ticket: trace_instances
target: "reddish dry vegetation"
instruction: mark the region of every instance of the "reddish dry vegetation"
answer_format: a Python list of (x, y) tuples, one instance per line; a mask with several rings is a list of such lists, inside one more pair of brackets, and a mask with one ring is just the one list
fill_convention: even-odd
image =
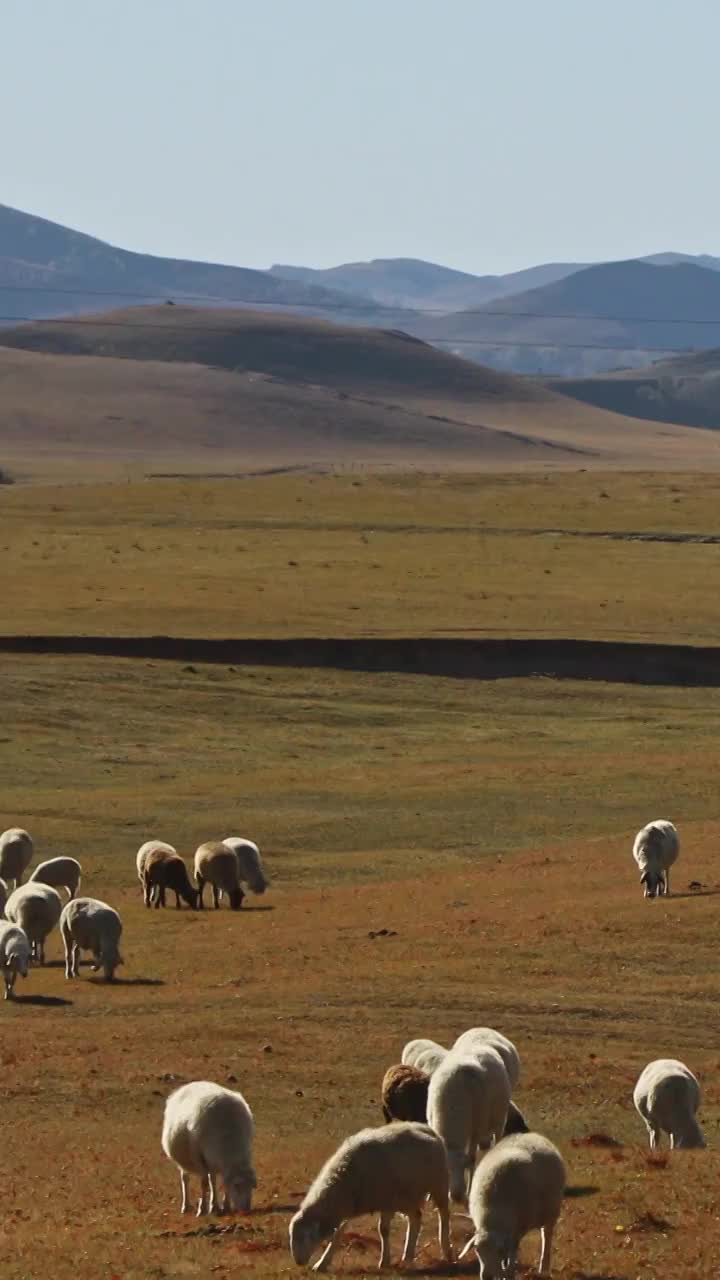
[[(713, 1034), (718, 976), (716, 870), (717, 825), (688, 826), (672, 899), (644, 902), (628, 855), (608, 855), (605, 840), (585, 841), (408, 879), (323, 888), (319, 882), (274, 889), (239, 912), (145, 911), (134, 875), (133, 848), (127, 850), (127, 889), (112, 896), (124, 915), (126, 968), (113, 988), (95, 981), (86, 967), (76, 984), (64, 981), (57, 933), (49, 942), (50, 965), (20, 985), (21, 1001), (2, 1007), (6, 1140), (2, 1277), (108, 1278), (287, 1274), (294, 1270), (286, 1248), (288, 1219), (315, 1172), (343, 1135), (379, 1121), (381, 1075), (409, 1036), (428, 1034), (446, 1043), (469, 1024), (489, 1023), (505, 1030), (521, 1048), (524, 1074), (517, 1097), (531, 1124), (558, 1142), (567, 1159), (571, 1189), (558, 1232), (554, 1275), (565, 1280), (637, 1280), (716, 1276), (720, 1240), (717, 1197), (718, 1054)], [(179, 1217), (179, 1179), (158, 1146), (164, 1099), (177, 1082), (206, 1077), (242, 1088), (256, 1113), (259, 1187), (251, 1216), (216, 1222)], [(631, 1099), (633, 1082), (648, 1059), (665, 1054), (683, 1057), (704, 1080), (707, 1150), (650, 1157)], [(355, 1222), (336, 1270), (359, 1274), (378, 1264), (373, 1222)], [(439, 1270), (434, 1220), (423, 1228), (419, 1270)], [(88, 854), (84, 887), (102, 897)], [(529, 1239), (522, 1254), (529, 1264), (537, 1259), (537, 1240)], [(455, 1218), (456, 1241), (463, 1242), (467, 1224)], [(709, 888), (704, 893), (686, 889), (693, 878)]]

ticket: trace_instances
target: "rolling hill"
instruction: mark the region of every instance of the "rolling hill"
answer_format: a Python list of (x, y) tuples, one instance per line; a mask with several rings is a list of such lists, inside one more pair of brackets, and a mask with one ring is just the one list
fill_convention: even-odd
[(652, 356), (695, 347), (720, 345), (720, 272), (684, 262), (662, 267), (634, 260), (593, 266), (537, 289), (488, 304), (474, 311), (414, 319), (407, 325), (417, 335), (440, 342), (465, 357), (515, 371), (575, 375), (649, 362)]
[(625, 370), (585, 379), (552, 379), (546, 384), (553, 389), (588, 404), (641, 419), (720, 430), (720, 349), (715, 348), (659, 361), (644, 368)]
[(318, 320), (236, 310), (220, 311), (166, 306), (132, 309), (82, 320), (40, 322), (4, 332), (0, 355), (0, 464), (21, 475), (38, 476), (64, 469), (77, 478), (127, 464), (148, 470), (233, 472), (282, 467), (388, 466), (437, 470), (566, 466), (671, 467), (720, 467), (720, 437), (636, 422), (584, 405), (534, 382), (465, 362), (401, 333), (334, 325)]

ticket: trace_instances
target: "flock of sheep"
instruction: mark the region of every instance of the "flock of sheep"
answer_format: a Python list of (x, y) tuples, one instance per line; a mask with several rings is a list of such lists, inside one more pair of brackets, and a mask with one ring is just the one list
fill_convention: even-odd
[[(344, 1223), (369, 1213), (379, 1214), (380, 1268), (390, 1266), (390, 1226), (395, 1213), (407, 1217), (403, 1264), (414, 1260), (424, 1203), (430, 1199), (438, 1212), (440, 1248), (448, 1264), (454, 1260), (450, 1215), (450, 1202), (466, 1206), (473, 1229), (457, 1257), (475, 1251), (483, 1280), (513, 1280), (521, 1238), (536, 1228), (541, 1234), (540, 1274), (549, 1274), (553, 1236), (565, 1195), (566, 1171), (560, 1151), (544, 1136), (531, 1132), (511, 1096), (520, 1078), (520, 1058), (514, 1043), (493, 1028), (473, 1028), (462, 1033), (449, 1050), (431, 1040), (412, 1040), (402, 1049), (401, 1062), (388, 1068), (381, 1085), (384, 1126), (364, 1129), (345, 1140), (321, 1169), (289, 1224), (289, 1249), (296, 1264), (305, 1265), (322, 1248), (313, 1270), (325, 1271), (341, 1240)], [(26, 976), (31, 958), (43, 964), (46, 935), (59, 923), (65, 949), (66, 978), (77, 977), (79, 951), (88, 950), (108, 981), (122, 961), (118, 947), (123, 926), (116, 911), (98, 899), (77, 897), (82, 871), (76, 859), (60, 857), (41, 863), (22, 884), (34, 852), (29, 833), (15, 827), (0, 836), (0, 934), (0, 956), (7, 999), (12, 997), (16, 975)], [(166, 1101), (161, 1139), (163, 1151), (181, 1172), (181, 1212), (190, 1212), (189, 1181), (193, 1174), (201, 1180), (197, 1213), (249, 1212), (256, 1179), (253, 1161), (254, 1118), (242, 1094), (210, 1082), (196, 1081), (177, 1088)], [(202, 909), (204, 886), (210, 884), (216, 909), (226, 894), (233, 910), (242, 906), (244, 882), (255, 893), (263, 893), (268, 884), (257, 845), (237, 836), (200, 845), (194, 859), (195, 885), (175, 847), (160, 841), (146, 842), (137, 853), (137, 868), (146, 906), (165, 907), (167, 890), (194, 909)], [(701, 1098), (698, 1080), (684, 1064), (671, 1058), (649, 1063), (638, 1080), (632, 1098), (654, 1149), (664, 1131), (673, 1147), (705, 1146), (697, 1115)], [(632, 847), (645, 897), (669, 894), (670, 869), (680, 853), (677, 832), (671, 823), (657, 819), (639, 832)], [(70, 897), (64, 908), (57, 889), (64, 887)]]

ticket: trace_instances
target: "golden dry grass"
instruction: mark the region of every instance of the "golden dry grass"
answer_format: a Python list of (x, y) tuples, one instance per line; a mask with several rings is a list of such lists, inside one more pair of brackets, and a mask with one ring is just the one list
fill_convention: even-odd
[[(687, 893), (690, 879), (717, 889), (715, 780), (720, 762), (720, 693), (518, 681), (491, 684), (321, 672), (276, 672), (93, 660), (0, 659), (5, 715), (1, 746), (5, 821), (26, 821), (35, 833), (39, 857), (77, 852), (85, 867), (84, 889), (117, 904), (125, 921), (123, 981), (110, 989), (84, 974), (74, 985), (64, 981), (57, 932), (48, 943), (49, 965), (19, 985), (22, 1001), (2, 1007), (5, 1111), (8, 1126), (2, 1276), (17, 1280), (51, 1271), (58, 1280), (289, 1273), (287, 1219), (320, 1163), (348, 1131), (380, 1121), (379, 1086), (383, 1071), (415, 1033), (448, 1041), (469, 1024), (497, 1024), (519, 1044), (525, 1069), (517, 1098), (531, 1122), (560, 1143), (577, 1196), (566, 1201), (553, 1273), (561, 1280), (715, 1276), (720, 1236), (712, 1189), (719, 1173), (717, 1055), (711, 1030), (717, 998), (716, 896)], [(177, 1082), (196, 1077), (238, 1084), (254, 1107), (258, 1126), (256, 1210), (226, 1233), (196, 1234), (196, 1222), (180, 1219), (177, 1177), (158, 1147), (164, 1098)], [(259, 839), (274, 885), (240, 913), (147, 912), (141, 904), (133, 853), (149, 834), (171, 839), (188, 855), (199, 838), (232, 831)], [(633, 1082), (646, 1060), (677, 1053), (702, 1075), (709, 1150), (651, 1163), (631, 1100)], [(635, 827), (654, 812), (669, 811), (682, 827), (684, 847), (670, 901), (644, 902), (628, 847)], [(373, 1224), (364, 1220), (337, 1270), (359, 1274), (377, 1266)], [(427, 1221), (419, 1271), (438, 1266), (433, 1227)], [(585, 1145), (594, 1132), (612, 1136), (622, 1148)], [(669, 1225), (644, 1231), (649, 1212)]]
[(132, 484), (0, 489), (0, 552), (3, 556), (3, 632), (259, 636), (268, 635), (536, 635), (714, 642), (720, 621), (720, 545), (687, 542), (610, 540), (587, 536), (599, 532), (718, 536), (717, 516), (720, 482), (715, 476), (577, 473), (528, 476), (277, 476), (242, 480), (155, 481)]

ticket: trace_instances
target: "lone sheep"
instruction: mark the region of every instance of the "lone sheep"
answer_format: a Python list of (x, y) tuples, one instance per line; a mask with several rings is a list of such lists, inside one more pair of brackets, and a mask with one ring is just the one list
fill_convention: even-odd
[[(199, 1176), (201, 1191), (196, 1216), (208, 1213), (208, 1191), (210, 1212), (248, 1212), (251, 1207), (252, 1191), (257, 1186), (252, 1154), (254, 1123), (250, 1108), (241, 1094), (210, 1082), (192, 1082), (177, 1089), (168, 1097), (165, 1108), (161, 1142), (164, 1153), (177, 1165), (180, 1172), (182, 1194), (181, 1213), (190, 1212), (188, 1193), (190, 1174)], [(216, 1183), (218, 1175), (223, 1179), (225, 1194), (224, 1205), (220, 1207)]]
[(28, 832), (21, 828), (11, 828), (0, 834), (0, 875), (8, 885), (12, 880), (14, 889), (22, 884), (24, 873), (32, 860), (33, 852), (33, 842)]
[(655, 1149), (659, 1145), (661, 1130), (669, 1135), (671, 1148), (700, 1148), (705, 1146), (705, 1140), (696, 1116), (701, 1100), (700, 1085), (693, 1073), (680, 1061), (671, 1059), (659, 1059), (648, 1064), (640, 1075), (634, 1090), (633, 1101), (648, 1130), (650, 1148)]
[(236, 854), (222, 842), (208, 842), (199, 846), (195, 854), (194, 869), (198, 890), (198, 904), (201, 910), (204, 906), (203, 895), (205, 883), (211, 884), (214, 905), (217, 910), (220, 904), (220, 897), (223, 892), (228, 893), (231, 909), (236, 910), (240, 908), (245, 895), (240, 885), (239, 867)]
[(60, 927), (65, 949), (65, 975), (68, 980), (78, 976), (80, 950), (90, 951), (93, 955), (92, 970), (96, 971), (101, 967), (106, 981), (113, 981), (116, 967), (124, 963), (119, 951), (119, 943), (122, 931), (122, 922), (117, 912), (101, 900), (86, 897), (73, 899), (64, 907), (60, 920)]
[(390, 1230), (393, 1217), (397, 1212), (407, 1217), (408, 1225), (402, 1263), (413, 1262), (421, 1221), (421, 1210), (427, 1196), (432, 1200), (438, 1212), (440, 1245), (446, 1261), (452, 1262), (449, 1216), (447, 1159), (443, 1142), (428, 1126), (414, 1123), (395, 1123), (379, 1129), (367, 1128), (348, 1138), (325, 1164), (313, 1182), (289, 1227), (290, 1251), (296, 1264), (305, 1265), (319, 1246), (329, 1241), (312, 1270), (325, 1271), (341, 1239), (341, 1228), (348, 1220), (372, 1213), (379, 1213), (380, 1269), (390, 1266)]
[(269, 883), (265, 875), (262, 860), (258, 846), (250, 840), (238, 837), (227, 837), (221, 842), (236, 854), (238, 862), (240, 880), (248, 885), (249, 889), (255, 894), (262, 895), (268, 887)]
[(444, 1141), (447, 1148), (451, 1196), (454, 1201), (462, 1203), (466, 1200), (468, 1175), (473, 1173), (479, 1148), (485, 1150), (502, 1137), (506, 1124), (511, 1092), (507, 1073), (499, 1055), (489, 1048), (483, 1058), (450, 1054), (432, 1076), (429, 1085), (427, 1114), (428, 1122)]
[(6, 922), (0, 922), (0, 965), (3, 973), (5, 988), (5, 1000), (13, 998), (15, 981), (18, 974), (25, 978), (27, 977), (30, 958), (30, 944), (24, 931), (16, 925)]
[(46, 938), (59, 921), (62, 910), (62, 901), (55, 888), (39, 883), (29, 883), (15, 889), (7, 901), (5, 911), (7, 920), (17, 925), (24, 930), (30, 944), (32, 957), (42, 965), (45, 961), (45, 942)]
[(191, 881), (185, 863), (180, 855), (160, 847), (155, 847), (147, 853), (144, 861), (143, 880), (145, 906), (150, 907), (154, 901), (155, 908), (166, 906), (166, 890), (170, 889), (175, 893), (177, 910), (181, 905), (181, 897), (191, 908), (196, 909), (198, 904), (198, 893)]
[(56, 888), (65, 888), (70, 899), (75, 897), (80, 886), (82, 869), (80, 862), (71, 857), (61, 856), (40, 863), (30, 876), (28, 883), (34, 882), (49, 885)]
[(562, 1157), (552, 1143), (538, 1134), (527, 1133), (505, 1139), (479, 1162), (473, 1177), (469, 1197), (469, 1208), (475, 1231), (461, 1252), (460, 1259), (474, 1248), (479, 1261), (481, 1280), (513, 1280), (516, 1274), (518, 1248), (522, 1239), (531, 1230), (540, 1229), (542, 1242), (539, 1271), (542, 1276), (549, 1275), (553, 1236), (562, 1205), (567, 1174)]
[(670, 868), (679, 857), (679, 838), (675, 826), (667, 820), (656, 820), (649, 823), (637, 833), (633, 847), (633, 856), (641, 872), (640, 881), (644, 888), (644, 898), (650, 898), (670, 894)]

